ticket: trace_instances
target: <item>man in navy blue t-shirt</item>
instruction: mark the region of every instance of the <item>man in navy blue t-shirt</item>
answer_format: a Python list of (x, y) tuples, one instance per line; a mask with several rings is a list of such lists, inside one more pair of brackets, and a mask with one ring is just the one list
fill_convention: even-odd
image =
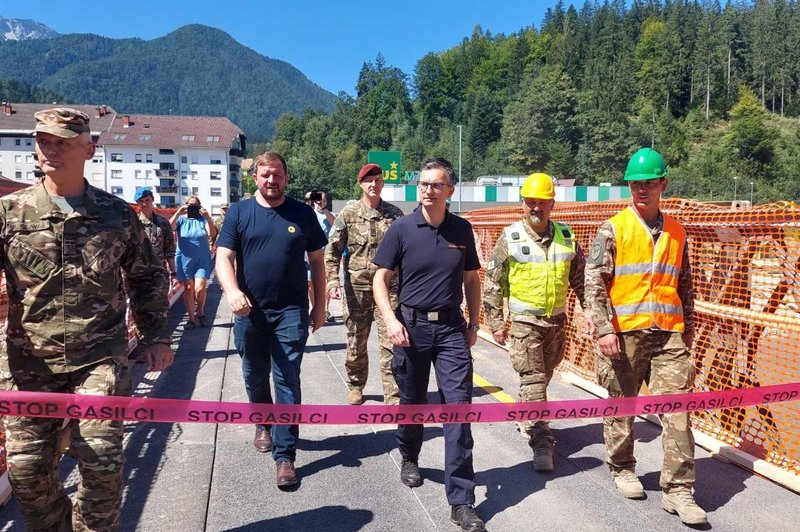
[[(378, 268), (373, 281), (374, 297), (383, 317), (393, 348), (392, 371), (398, 386), (401, 404), (425, 404), (431, 365), (435, 371), (441, 403), (457, 404), (471, 403), (473, 370), (470, 348), (476, 342), (481, 295), (479, 273), (480, 265), (471, 224), (446, 210), (446, 200), (453, 194), (455, 181), (452, 165), (445, 159), (436, 158), (423, 162), (418, 181), (421, 204), (412, 214), (399, 219), (390, 226), (373, 259)], [(465, 530), (476, 532), (485, 530), (484, 524), (473, 509), (475, 483), (472, 457), (473, 441), (469, 423), (444, 423), (445, 451), (445, 489), (451, 509), (451, 520)], [(400, 480), (409, 487), (420, 486), (422, 481), (417, 463), (423, 440), (423, 425), (399, 425), (397, 433), (398, 446), (402, 459)], [(399, 307), (393, 311), (389, 297), (389, 282), (396, 267), (399, 275)], [(460, 307), (465, 294), (471, 323), (465, 323)]]
[[(288, 177), (285, 160), (278, 153), (266, 152), (254, 160), (254, 177), (258, 189), (253, 199), (231, 204), (217, 241), (216, 272), (234, 316), (234, 340), (241, 357), (246, 390), (251, 403), (273, 404), (269, 382), (270, 370), (274, 373), (276, 404), (301, 404), (300, 366), (310, 324), (315, 332), (325, 321), (325, 280), (323, 250), (327, 240), (311, 207), (285, 196)], [(253, 444), (259, 452), (271, 452), (276, 463), (277, 486), (284, 487), (295, 485), (298, 481), (294, 464), (299, 430), (297, 425), (272, 425), (265, 423), (257, 425)], [(304, 259), (306, 252), (310, 264), (315, 303), (309, 317), (306, 274)]]

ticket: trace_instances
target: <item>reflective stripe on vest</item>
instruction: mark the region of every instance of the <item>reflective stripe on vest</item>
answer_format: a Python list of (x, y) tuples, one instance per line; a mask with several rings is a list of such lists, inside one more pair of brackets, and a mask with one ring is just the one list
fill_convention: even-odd
[(666, 330), (680, 332), (684, 331), (683, 308), (677, 289), (686, 239), (684, 229), (671, 217), (664, 214), (664, 228), (655, 244), (649, 229), (632, 207), (628, 207), (610, 219), (616, 240), (616, 259), (613, 282), (609, 293), (615, 315), (613, 321), (615, 329), (621, 332), (656, 327)]
[(554, 237), (546, 256), (543, 250), (528, 234), (521, 220), (505, 228), (504, 232), (508, 244), (509, 260), (509, 293), (508, 304), (510, 313), (540, 316), (550, 316), (562, 314), (566, 311), (566, 300), (569, 283), (569, 274), (571, 262), (575, 256), (576, 252), (573, 234), (569, 226), (554, 222)]

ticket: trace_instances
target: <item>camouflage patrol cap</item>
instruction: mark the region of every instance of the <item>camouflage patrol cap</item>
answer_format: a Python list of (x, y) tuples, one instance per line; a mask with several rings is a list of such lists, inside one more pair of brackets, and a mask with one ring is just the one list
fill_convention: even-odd
[(227, 209), (229, 208), (229, 204), (228, 203), (224, 203), (220, 205), (220, 209)]
[(90, 131), (89, 124), (89, 116), (82, 112), (71, 108), (63, 108), (59, 107), (45, 110), (35, 113), (36, 124), (35, 131), (38, 132), (48, 133), (63, 138), (71, 139)]

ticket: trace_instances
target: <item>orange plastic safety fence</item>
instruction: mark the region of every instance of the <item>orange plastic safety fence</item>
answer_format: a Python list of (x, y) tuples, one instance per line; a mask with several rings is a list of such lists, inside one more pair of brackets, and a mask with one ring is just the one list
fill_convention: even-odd
[[(736, 209), (676, 199), (662, 201), (662, 209), (680, 221), (687, 231), (695, 293), (696, 335), (693, 349), (696, 369), (695, 390), (711, 391), (796, 382), (800, 381), (800, 361), (797, 356), (800, 328), (800, 208), (791, 202)], [(693, 414), (693, 427), (725, 443), (794, 474), (800, 474), (800, 402), (788, 402), (765, 406), (697, 412)], [(581, 246), (588, 250), (601, 222), (627, 206), (626, 202), (613, 201), (590, 203), (558, 203), (551, 215), (553, 219), (571, 225)], [(571, 292), (566, 354), (561, 370), (570, 371), (594, 382), (596, 343), (582, 333), (583, 315)], [(505, 226), (519, 219), (523, 213), (518, 206), (470, 211), (463, 216), (473, 223), (479, 254), (484, 264), (488, 261), (497, 238)]]

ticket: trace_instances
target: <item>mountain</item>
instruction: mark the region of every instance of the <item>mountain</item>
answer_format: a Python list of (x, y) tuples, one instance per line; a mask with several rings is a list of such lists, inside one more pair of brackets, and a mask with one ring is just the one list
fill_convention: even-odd
[(147, 41), (139, 39), (113, 39), (87, 34), (71, 34), (50, 39), (0, 42), (0, 79), (19, 80), (48, 90), (72, 101), (90, 104), (108, 104), (121, 113), (226, 116), (238, 125), (252, 141), (264, 141), (272, 135), (275, 121), (284, 112), (292, 111), (301, 114), (305, 109), (333, 110), (336, 97), (313, 83), (298, 70), (286, 62), (265, 57), (239, 43), (221, 30), (201, 25), (188, 25), (160, 38)]
[(0, 42), (5, 41), (18, 41), (34, 39), (48, 39), (57, 37), (61, 35), (45, 25), (33, 20), (25, 19), (7, 19), (0, 16)]

